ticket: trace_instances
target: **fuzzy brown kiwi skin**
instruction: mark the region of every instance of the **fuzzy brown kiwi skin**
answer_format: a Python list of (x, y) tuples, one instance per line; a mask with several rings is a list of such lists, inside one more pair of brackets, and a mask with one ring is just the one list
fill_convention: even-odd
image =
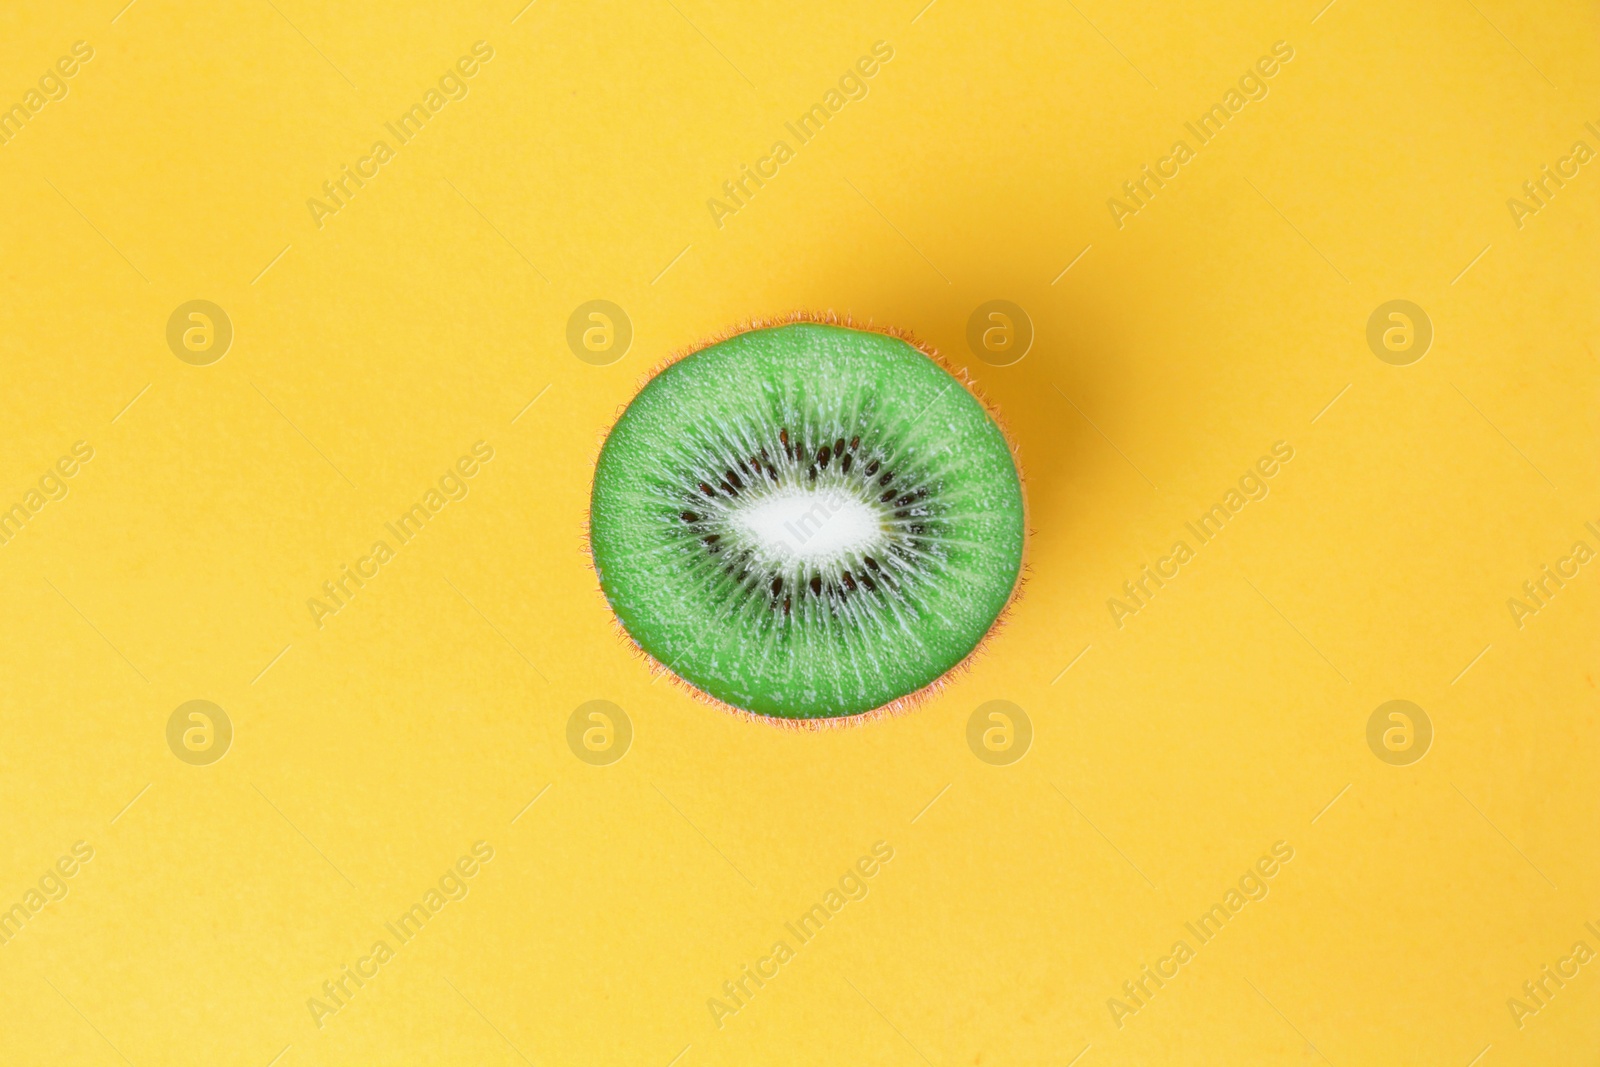
[(580, 549), (595, 580), (595, 589), (621, 642), (630, 647), (653, 675), (664, 675), (696, 701), (738, 718), (790, 730), (815, 731), (852, 727), (909, 712), (934, 699), (958, 677), (971, 671), (978, 658), (1006, 624), (1027, 580), (1032, 532), (1028, 524), (1029, 509), (1025, 473), (1003, 417), (966, 374), (906, 330), (859, 322), (830, 310), (819, 312), (800, 310), (769, 318), (753, 318), (669, 355), (648, 370), (637, 382), (633, 392), (599, 434), (590, 469), (595, 468), (606, 440), (628, 406), (647, 385), (670, 366), (709, 347), (748, 332), (797, 323), (822, 324), (888, 335), (906, 343), (952, 375), (978, 402), (996, 424), (1011, 454), (1018, 476), (1023, 508), (1024, 541), (1018, 576), (1001, 611), (977, 644), (963, 659), (926, 686), (866, 712), (849, 715), (805, 718), (790, 718), (753, 713), (720, 700), (678, 675), (639, 645), (617, 617), (604, 592), (592, 548), (592, 511), (585, 513)]

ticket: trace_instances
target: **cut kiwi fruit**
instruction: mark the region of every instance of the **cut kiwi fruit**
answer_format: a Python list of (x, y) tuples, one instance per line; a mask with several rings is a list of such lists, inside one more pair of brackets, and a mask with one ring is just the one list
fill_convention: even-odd
[(1006, 439), (984, 406), (934, 359), (896, 335), (801, 320), (739, 333), (673, 363), (647, 383), (622, 413), (601, 449), (592, 490), (589, 542), (600, 585), (623, 628), (644, 652), (715, 701), (758, 715), (801, 721), (853, 716), (900, 703), (933, 684), (971, 655), (1000, 617), (1019, 581), (1024, 543), (1024, 505), (1019, 475)]

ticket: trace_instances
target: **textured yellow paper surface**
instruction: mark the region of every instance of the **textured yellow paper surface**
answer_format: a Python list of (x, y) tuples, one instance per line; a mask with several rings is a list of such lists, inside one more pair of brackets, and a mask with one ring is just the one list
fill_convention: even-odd
[[(1600, 358), (1600, 21), (1591, 5), (1474, 0), (1270, 4), (569, 2), (428, 4), (108, 2), (10, 5), (0, 15), (4, 299), (0, 301), (0, 812), (0, 1061), (19, 1064), (1129, 1064), (1580, 1064), (1600, 1055), (1600, 923), (1595, 658), (1600, 610)], [(591, 462), (605, 429), (652, 364), (743, 319), (822, 309), (912, 331), (966, 371), (1005, 418), (1027, 478), (1031, 534), (1026, 592), (976, 668), (916, 712), (832, 732), (783, 731), (723, 716), (648, 671), (615, 635), (581, 548)]]

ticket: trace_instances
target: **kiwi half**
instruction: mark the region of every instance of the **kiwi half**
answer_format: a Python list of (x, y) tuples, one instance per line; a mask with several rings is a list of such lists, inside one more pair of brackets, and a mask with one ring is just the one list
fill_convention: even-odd
[(677, 361), (650, 380), (625, 409), (601, 448), (592, 490), (589, 543), (601, 587), (623, 628), (647, 654), (714, 700), (748, 712), (795, 721), (854, 716), (893, 704), (931, 685), (973, 653), (1002, 613), (1019, 580), (1024, 542), (1024, 505), (1019, 475), (1004, 435), (981, 403), (934, 359), (896, 335), (816, 322), (793, 322), (735, 334)]

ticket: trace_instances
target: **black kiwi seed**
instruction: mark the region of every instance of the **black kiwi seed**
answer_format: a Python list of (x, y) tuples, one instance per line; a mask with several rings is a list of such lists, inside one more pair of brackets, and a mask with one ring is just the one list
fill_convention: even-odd
[(864, 573), (861, 577), (861, 581), (867, 590), (876, 592), (877, 586), (871, 576)]
[(783, 584), (781, 576), (773, 578), (770, 586), (771, 592), (774, 596), (778, 595), (782, 590)]
[(715, 498), (715, 492), (710, 486), (703, 482), (697, 484), (699, 489), (706, 497)]
[(710, 535), (706, 535), (701, 539), (708, 545), (715, 545), (720, 539), (720, 534), (711, 534)]
[(687, 523), (694, 523), (699, 521), (699, 517), (696, 513), (688, 511), (683, 511), (680, 516), (683, 521)]
[(887, 486), (895, 476), (895, 471), (888, 471), (879, 480), (879, 484), (883, 486)]
[(823, 445), (819, 450), (817, 462), (820, 468), (825, 470), (831, 457), (832, 451), (828, 445)]
[(809, 583), (813, 594), (820, 596), (822, 587), (820, 576), (814, 574)]
[(860, 436), (853, 436), (849, 444), (849, 449), (853, 452), (859, 447), (860, 441)]
[(872, 556), (868, 555), (863, 558), (869, 568), (875, 571), (880, 570), (880, 565)]
[(786, 618), (790, 616), (791, 610), (791, 598), (786, 595), (783, 602), (783, 611)]
[(841, 466), (842, 472), (848, 474), (851, 469), (853, 460), (853, 456), (848, 453), (844, 455)]
[(870, 477), (876, 473), (880, 466), (879, 460), (873, 460), (865, 469), (865, 476)]
[(836, 441), (833, 447), (834, 454), (843, 454), (845, 450), (845, 441), (843, 437), (839, 437)]
[(891, 489), (892, 490), (887, 490), (881, 494), (879, 498), (880, 502), (886, 503), (895, 497), (895, 491)]
[(725, 472), (725, 478), (736, 490), (743, 488), (743, 483), (735, 472), (731, 469)]
[(906, 493), (896, 501), (896, 507), (903, 507), (908, 505), (916, 499), (915, 494), (910, 493)]
[(847, 591), (855, 591), (856, 584), (849, 570), (842, 573), (842, 582)]

